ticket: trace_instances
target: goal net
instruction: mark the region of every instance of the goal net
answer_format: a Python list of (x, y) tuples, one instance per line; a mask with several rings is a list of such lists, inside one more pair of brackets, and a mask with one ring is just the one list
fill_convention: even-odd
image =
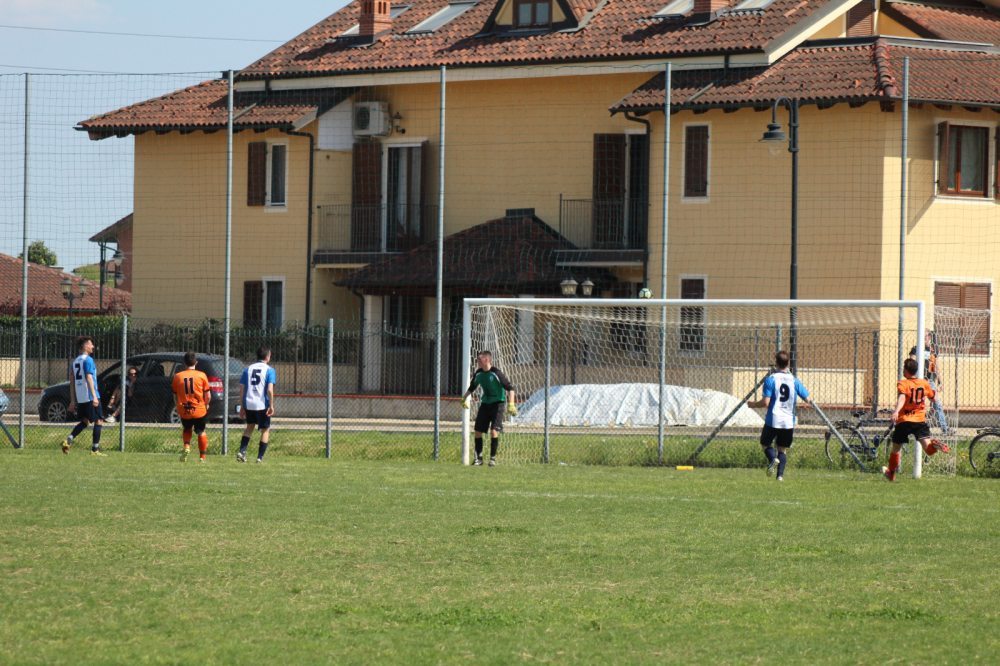
[[(763, 459), (758, 442), (765, 410), (749, 405), (762, 397), (761, 387), (779, 349), (792, 354), (793, 370), (831, 421), (856, 418), (853, 414), (875, 415), (894, 406), (900, 362), (923, 335), (921, 302), (755, 301), (616, 299), (522, 299), (467, 299), (463, 353), (467, 378), (477, 368), (477, 352), (486, 350), (515, 387), (518, 415), (505, 418), (498, 457), (501, 464), (544, 462), (571, 464), (650, 465), (688, 463), (697, 452), (697, 463), (720, 466), (757, 466)], [(800, 408), (793, 464), (821, 467), (828, 465), (823, 442), (829, 427), (818, 412)], [(478, 404), (474, 401), (463, 422), (463, 459), (468, 462)]]

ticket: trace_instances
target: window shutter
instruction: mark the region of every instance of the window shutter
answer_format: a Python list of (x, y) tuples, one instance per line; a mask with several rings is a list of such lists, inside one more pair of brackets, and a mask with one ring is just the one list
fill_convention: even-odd
[[(990, 286), (986, 284), (965, 284), (963, 292), (963, 307), (969, 309), (990, 311)], [(975, 332), (970, 350), (971, 354), (989, 354), (989, 335), (990, 327), (988, 318)]]
[(705, 281), (699, 277), (694, 279), (682, 279), (681, 284), (681, 299), (703, 299), (705, 296)]
[(259, 281), (245, 281), (244, 286), (243, 317), (244, 327), (251, 328), (258, 328), (262, 326), (263, 322), (263, 297), (264, 289), (263, 282)]
[(708, 167), (709, 129), (707, 125), (699, 125), (685, 127), (684, 182), (684, 197), (706, 197), (708, 192)]
[(625, 176), (626, 168), (626, 136), (622, 134), (595, 134), (593, 153), (592, 206), (592, 236), (595, 248), (619, 247), (622, 240), (624, 226), (624, 201), (626, 190)]
[(945, 122), (938, 123), (938, 193), (947, 193), (950, 176), (951, 162), (949, 154), (949, 123)]
[(847, 15), (847, 38), (871, 36), (874, 32), (874, 9), (872, 0), (862, 0), (862, 2), (848, 10)]
[(961, 301), (962, 285), (955, 283), (935, 282), (934, 299), (935, 306), (941, 306), (954, 308), (958, 308), (962, 307)]
[(353, 145), (351, 227), (351, 249), (357, 251), (377, 251), (381, 249), (381, 223), (382, 145), (377, 142), (360, 142)]
[(994, 151), (995, 161), (995, 170), (994, 168), (995, 181), (994, 185), (995, 189), (995, 198), (1000, 199), (1000, 128), (995, 129), (995, 147)]
[(267, 142), (250, 142), (248, 146), (248, 171), (247, 206), (264, 206), (266, 197), (267, 149)]

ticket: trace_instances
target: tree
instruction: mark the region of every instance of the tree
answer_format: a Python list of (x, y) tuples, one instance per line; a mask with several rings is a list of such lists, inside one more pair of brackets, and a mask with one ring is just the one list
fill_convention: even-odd
[[(44, 241), (39, 240), (31, 243), (28, 248), (28, 262), (51, 267), (57, 264), (57, 255), (45, 245)], [(17, 258), (22, 258), (24, 253), (20, 253)]]

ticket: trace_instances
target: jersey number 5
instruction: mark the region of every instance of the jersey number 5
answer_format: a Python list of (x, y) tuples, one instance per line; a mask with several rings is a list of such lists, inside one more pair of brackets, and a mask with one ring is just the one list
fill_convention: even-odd
[(251, 375), (251, 385), (256, 386), (261, 383), (260, 373), (260, 369), (254, 369)]

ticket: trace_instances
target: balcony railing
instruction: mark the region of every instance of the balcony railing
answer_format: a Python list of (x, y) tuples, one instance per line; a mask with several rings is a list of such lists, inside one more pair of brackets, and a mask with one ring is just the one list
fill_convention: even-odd
[(647, 237), (648, 203), (646, 199), (633, 199), (599, 200), (591, 199), (561, 199), (559, 229), (561, 234), (581, 249), (645, 249)]
[(429, 241), (436, 226), (437, 206), (420, 204), (376, 205), (335, 204), (318, 206), (316, 249), (320, 251), (351, 252), (403, 252)]

